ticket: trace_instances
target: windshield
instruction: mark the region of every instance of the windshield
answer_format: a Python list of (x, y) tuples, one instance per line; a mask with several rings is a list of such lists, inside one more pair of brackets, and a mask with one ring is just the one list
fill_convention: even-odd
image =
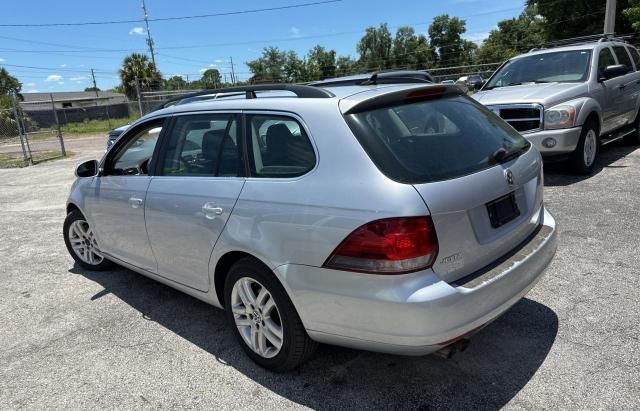
[(394, 180), (409, 183), (422, 183), (445, 180), (470, 174), (510, 160), (517, 157), (528, 149), (530, 145), (521, 135), (494, 114), (478, 103), (466, 97), (458, 96), (407, 104), (395, 105), (349, 115), (345, 116), (354, 133), (371, 158), (381, 171)]
[(495, 88), (530, 83), (565, 82), (582, 82), (587, 79), (589, 71), (589, 65), (591, 54), (591, 50), (572, 50), (568, 51), (553, 52), (533, 55), (512, 60), (506, 63), (493, 77), (488, 83), (484, 90)]

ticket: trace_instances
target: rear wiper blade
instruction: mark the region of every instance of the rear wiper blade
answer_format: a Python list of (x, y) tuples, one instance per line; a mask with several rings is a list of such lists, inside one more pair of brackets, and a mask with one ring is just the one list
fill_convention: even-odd
[(503, 147), (501, 147), (495, 151), (492, 155), (493, 160), (497, 163), (503, 163), (517, 157), (525, 151), (529, 146), (524, 146), (516, 150), (509, 152)]

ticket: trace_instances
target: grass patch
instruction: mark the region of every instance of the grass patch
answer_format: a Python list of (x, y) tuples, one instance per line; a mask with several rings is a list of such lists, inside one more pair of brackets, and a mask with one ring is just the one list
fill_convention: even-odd
[(107, 120), (86, 120), (82, 122), (70, 123), (65, 124), (61, 128), (64, 137), (65, 134), (80, 134), (103, 133), (108, 131), (111, 129), (123, 126), (131, 123), (139, 117), (130, 117), (128, 118), (123, 118)]
[[(22, 153), (0, 153), (0, 168), (19, 168), (26, 167)], [(42, 162), (70, 157), (76, 154), (68, 151), (66, 157), (62, 155), (60, 151), (49, 150), (49, 151), (32, 152), (32, 159), (34, 164), (42, 163)]]

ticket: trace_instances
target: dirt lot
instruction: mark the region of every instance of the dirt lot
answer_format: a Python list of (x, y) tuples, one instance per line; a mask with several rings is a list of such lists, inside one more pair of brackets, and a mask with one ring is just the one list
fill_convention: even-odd
[(75, 268), (64, 247), (61, 233), (65, 199), (72, 181), (75, 163), (101, 155), (105, 137), (82, 141), (72, 148), (76, 157), (22, 169), (0, 170), (0, 337), (0, 408), (184, 408), (263, 409), (308, 407), (319, 408), (458, 409), (462, 408), (491, 409), (505, 406), (510, 409), (640, 409), (640, 295), (640, 253), (640, 151), (620, 145), (604, 150), (599, 173), (589, 178), (570, 177), (546, 168), (546, 204), (558, 221), (560, 233), (558, 254), (543, 279), (526, 298), (474, 338), (468, 350), (450, 360), (433, 357), (401, 357), (323, 346), (312, 361), (296, 372), (286, 375), (271, 374), (254, 365), (244, 356), (226, 325), (221, 311), (125, 269), (100, 274)]

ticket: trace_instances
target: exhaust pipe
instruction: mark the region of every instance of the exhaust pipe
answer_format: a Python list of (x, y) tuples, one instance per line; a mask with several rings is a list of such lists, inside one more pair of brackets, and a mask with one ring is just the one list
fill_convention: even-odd
[(465, 351), (471, 341), (463, 338), (456, 341), (451, 344), (444, 347), (434, 353), (434, 355), (447, 359), (452, 358), (457, 352), (461, 352)]

